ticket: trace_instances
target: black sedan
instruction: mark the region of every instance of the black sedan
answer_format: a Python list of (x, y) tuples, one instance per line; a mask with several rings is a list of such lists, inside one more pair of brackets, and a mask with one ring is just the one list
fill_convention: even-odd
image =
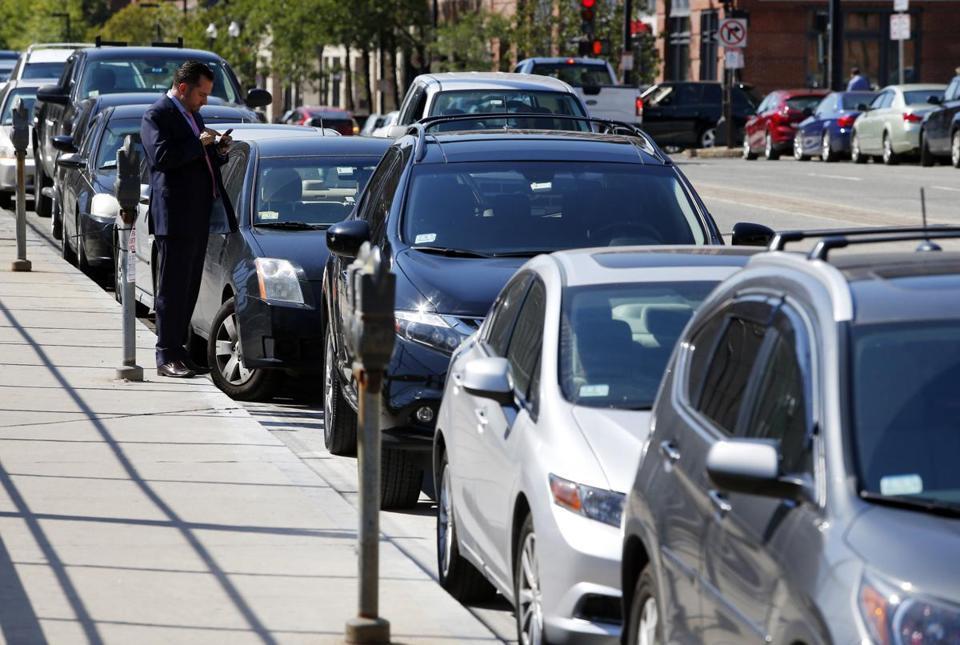
[[(230, 234), (210, 234), (199, 299), (191, 323), (194, 358), (203, 358), (203, 348), (215, 384), (234, 399), (253, 400), (267, 398), (275, 389), (282, 371), (301, 374), (320, 373), (323, 357), (321, 290), (326, 259), (325, 228), (346, 218), (391, 140), (330, 136), (319, 130), (285, 126), (236, 126), (227, 164), (222, 168), (226, 193), (236, 210), (240, 230)], [(142, 207), (137, 224), (137, 279), (138, 301), (153, 303), (152, 246), (146, 232), (146, 209)]]
[[(128, 135), (132, 134), (139, 147), (139, 131), (142, 117), (149, 105), (123, 105), (109, 108), (98, 113), (86, 129), (86, 134), (78, 150), (74, 145), (72, 136), (60, 135), (53, 142), (64, 153), (58, 160), (60, 210), (62, 219), (61, 250), (63, 257), (88, 273), (110, 274), (114, 263), (114, 225), (119, 209), (115, 195), (116, 160), (117, 152)], [(241, 120), (246, 112), (234, 107), (220, 106), (205, 106), (201, 111), (206, 123), (212, 127), (222, 123), (233, 123)]]
[(960, 75), (954, 77), (946, 89), (940, 108), (930, 113), (925, 117), (921, 130), (920, 148), (921, 154), (921, 165), (926, 166), (931, 166), (940, 159), (949, 160), (955, 168), (960, 168)]

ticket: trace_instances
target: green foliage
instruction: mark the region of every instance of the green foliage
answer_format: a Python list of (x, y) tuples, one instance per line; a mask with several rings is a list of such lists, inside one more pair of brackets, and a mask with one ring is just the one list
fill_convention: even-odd
[(183, 15), (176, 4), (162, 1), (156, 3), (156, 7), (137, 4), (130, 4), (112, 15), (101, 27), (94, 26), (90, 27), (90, 40), (98, 34), (105, 40), (120, 41), (133, 45), (148, 45), (157, 40), (172, 42), (181, 35), (183, 23)]
[(509, 38), (509, 21), (499, 14), (482, 11), (464, 15), (458, 20), (447, 23), (439, 27), (436, 32), (436, 37), (430, 48), (434, 61), (431, 70), (440, 72), (451, 71), (488, 70), (493, 66), (493, 54), (490, 43), (496, 39)]

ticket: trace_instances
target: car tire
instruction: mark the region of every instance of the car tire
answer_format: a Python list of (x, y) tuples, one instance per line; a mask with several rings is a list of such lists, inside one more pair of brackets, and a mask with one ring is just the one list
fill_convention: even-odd
[(324, 432), (324, 442), (327, 449), (332, 455), (352, 456), (357, 454), (357, 414), (350, 406), (343, 394), (339, 371), (336, 366), (336, 356), (334, 351), (332, 324), (328, 323), (325, 338), (325, 348), (323, 372), (324, 404), (323, 410)]
[(77, 259), (75, 249), (71, 248), (70, 241), (70, 236), (64, 227), (61, 232), (61, 257), (72, 265), (76, 265)]
[(883, 136), (882, 145), (882, 160), (884, 164), (890, 166), (897, 165), (899, 162), (899, 157), (893, 150), (889, 134), (885, 133)]
[(657, 598), (656, 585), (651, 566), (647, 564), (641, 573), (636, 585), (625, 623), (627, 643), (637, 643), (643, 645), (660, 645), (666, 642), (663, 637), (663, 624)]
[(744, 137), (742, 145), (742, 158), (745, 160), (757, 160), (757, 154), (752, 151), (747, 134), (744, 132)]
[(234, 400), (250, 401), (263, 400), (270, 397), (278, 385), (281, 375), (279, 371), (264, 369), (250, 369), (243, 366), (242, 346), (240, 340), (242, 332), (240, 328), (235, 306), (235, 300), (232, 296), (219, 308), (211, 326), (207, 351), (207, 361), (214, 384)]
[(517, 626), (517, 638), (519, 645), (540, 645), (546, 642), (544, 627), (539, 571), (536, 555), (536, 536), (534, 529), (532, 516), (528, 514), (521, 525), (515, 549), (514, 578), (515, 617)]
[(42, 190), (44, 187), (52, 185), (52, 182), (46, 177), (39, 159), (35, 155), (34, 201), (34, 209), (37, 215), (41, 217), (50, 217), (52, 213), (52, 208), (51, 199), (43, 195)]
[(716, 146), (717, 131), (715, 127), (707, 127), (702, 130), (699, 135), (698, 140), (700, 148), (712, 148)]
[(52, 237), (56, 240), (61, 240), (62, 236), (62, 208), (61, 199), (56, 199), (52, 205), (50, 223), (50, 229)]
[(5, 191), (0, 193), (0, 208), (11, 210), (15, 209), (15, 193)]
[(953, 133), (951, 140), (951, 163), (954, 168), (960, 168), (960, 129), (959, 129)]
[(780, 159), (780, 153), (776, 149), (773, 143), (771, 134), (768, 131), (765, 136), (764, 156), (766, 160), (772, 161)]
[(920, 165), (924, 167), (931, 167), (935, 165), (936, 160), (932, 153), (930, 152), (927, 138), (923, 130), (920, 131)]
[(806, 155), (802, 152), (802, 142), (798, 132), (798, 135), (794, 137), (793, 148), (793, 155), (795, 160), (800, 161), (806, 161), (810, 160), (810, 156)]
[(494, 599), (496, 590), (477, 568), (460, 554), (458, 544), (450, 481), (450, 471), (446, 453), (442, 453), (438, 476), (440, 485), (437, 509), (436, 535), (438, 572), (440, 585), (457, 600), (463, 603), (475, 603)]
[(830, 163), (836, 161), (837, 157), (832, 148), (832, 140), (829, 131), (825, 131), (822, 136), (821, 141), (821, 160), (826, 163)]
[(859, 134), (855, 131), (852, 136), (851, 143), (851, 161), (856, 164), (864, 164), (867, 160), (860, 147)]
[(382, 451), (381, 474), (381, 509), (385, 510), (394, 509), (407, 509), (415, 507), (419, 499), (424, 472), (416, 454), (398, 449), (384, 449)]

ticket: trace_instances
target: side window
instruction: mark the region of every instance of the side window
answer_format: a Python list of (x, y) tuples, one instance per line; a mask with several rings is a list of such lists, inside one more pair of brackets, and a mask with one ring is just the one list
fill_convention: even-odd
[(381, 196), (387, 180), (397, 163), (398, 153), (395, 148), (390, 148), (381, 160), (371, 177), (360, 199), (357, 212), (360, 219), (365, 219), (371, 227), (372, 239), (377, 239), (374, 230), (378, 225), (382, 231), (385, 218), (380, 208), (382, 204)]
[(720, 334), (724, 330), (727, 318), (726, 313), (720, 312), (694, 333), (690, 338), (688, 352), (689, 357), (686, 396), (688, 401), (695, 405), (699, 400), (714, 349)]
[(505, 356), (507, 347), (516, 317), (525, 296), (530, 280), (529, 274), (523, 274), (514, 278), (501, 293), (491, 310), (489, 323), (487, 327), (486, 344), (490, 351), (498, 356)]
[(539, 380), (538, 371), (545, 313), (546, 297), (545, 289), (541, 282), (535, 281), (527, 294), (513, 330), (506, 357), (510, 365), (516, 390), (524, 400), (530, 401), (531, 384)]
[(948, 87), (945, 93), (945, 101), (952, 101), (960, 99), (960, 77), (958, 77), (953, 79), (953, 80)]
[(82, 157), (89, 158), (91, 154), (94, 139), (99, 137), (98, 131), (103, 120), (103, 112), (92, 121), (84, 134), (80, 149), (80, 154)]
[[(245, 145), (232, 145), (227, 164), (224, 166), (222, 176), (227, 197), (235, 210), (240, 208), (241, 194), (242, 189), (247, 167), (247, 161), (249, 152)], [(237, 212), (238, 218), (243, 217)]]
[(372, 197), (366, 217), (370, 226), (372, 244), (382, 244), (386, 230), (386, 225), (403, 169), (400, 152), (394, 148), (393, 155), (388, 159), (387, 169), (377, 193)]
[(416, 107), (422, 100), (425, 95), (424, 85), (418, 84), (411, 88), (410, 94), (405, 101), (398, 118), (397, 123), (401, 125), (408, 125), (418, 120), (421, 115), (416, 112)]
[(75, 57), (70, 57), (64, 67), (59, 80), (58, 81), (58, 86), (63, 87), (67, 87), (70, 83), (71, 79), (76, 63)]
[(769, 310), (769, 306), (752, 303), (748, 306), (752, 311), (749, 317), (744, 316), (741, 307), (735, 306), (717, 343), (704, 379), (699, 399), (695, 404), (696, 408), (725, 432), (731, 434), (736, 430), (751, 373), (759, 355), (766, 331), (765, 324), (756, 321), (762, 319), (757, 308)]

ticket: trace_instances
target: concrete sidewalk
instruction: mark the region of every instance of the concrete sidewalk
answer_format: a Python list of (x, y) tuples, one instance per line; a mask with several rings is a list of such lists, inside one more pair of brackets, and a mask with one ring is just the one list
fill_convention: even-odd
[[(203, 378), (181, 381), (157, 378), (153, 365), (153, 334), (142, 325), (138, 331), (138, 360), (145, 370), (145, 383), (121, 383), (112, 379), (121, 360), (120, 306), (27, 229), (32, 273), (9, 272), (16, 250), (13, 217), (0, 210), (0, 631), (8, 643), (150, 643), (341, 642), (344, 622), (356, 612), (355, 510), (346, 499), (246, 412)], [(432, 578), (390, 540), (381, 541), (381, 612), (390, 622), (395, 643), (499, 642), (489, 629), (441, 589)]]

